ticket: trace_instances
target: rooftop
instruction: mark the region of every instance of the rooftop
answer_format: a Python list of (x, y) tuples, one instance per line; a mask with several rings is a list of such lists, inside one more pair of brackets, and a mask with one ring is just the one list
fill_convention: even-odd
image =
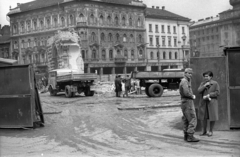
[(186, 21), (190, 21), (190, 19), (176, 14), (169, 11), (165, 10), (164, 6), (162, 9), (158, 8), (147, 8), (146, 11), (146, 18), (159, 18), (175, 20)]
[(192, 27), (204, 24), (207, 24), (211, 22), (216, 22), (220, 20), (220, 17), (218, 16), (214, 17), (210, 17), (203, 19), (198, 20), (198, 21), (193, 23), (191, 26)]
[[(73, 1), (77, 1), (75, 0), (35, 0), (30, 2), (19, 4), (18, 5), (16, 8), (10, 9), (10, 13), (9, 11), (8, 15), (21, 12), (32, 10), (40, 8), (48, 7), (51, 6), (68, 2)], [(127, 5), (134, 6), (145, 7), (147, 6), (140, 1), (136, 0), (87, 0), (89, 1), (96, 2), (109, 3), (116, 4)], [(85, 0), (80, 0), (83, 1), (87, 1)]]

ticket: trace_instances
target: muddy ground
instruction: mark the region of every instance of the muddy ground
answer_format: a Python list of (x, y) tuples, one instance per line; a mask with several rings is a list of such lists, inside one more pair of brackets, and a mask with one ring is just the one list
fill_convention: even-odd
[[(116, 98), (113, 92), (108, 92), (99, 92), (92, 97), (86, 97), (82, 95), (78, 95), (73, 98), (65, 98), (65, 95), (60, 93), (58, 96), (52, 97), (47, 93), (40, 94), (45, 121), (45, 126), (40, 128), (32, 129), (0, 129), (0, 157), (36, 157), (40, 156), (53, 157), (77, 156), (86, 157), (146, 157), (177, 156), (187, 157), (198, 156), (233, 156), (240, 157), (240, 130), (222, 131), (215, 131), (213, 137), (201, 137), (200, 143), (188, 143), (183, 141), (181, 127), (182, 126), (181, 119), (180, 98), (177, 91), (166, 91), (161, 98), (149, 98), (145, 95), (131, 95), (130, 98)], [(199, 138), (200, 132), (196, 132), (195, 136)]]

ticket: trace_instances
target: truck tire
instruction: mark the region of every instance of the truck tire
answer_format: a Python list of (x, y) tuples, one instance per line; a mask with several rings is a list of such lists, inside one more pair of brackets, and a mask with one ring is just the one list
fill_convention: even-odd
[(148, 97), (152, 97), (151, 96), (149, 93), (149, 86), (145, 87), (145, 92)]
[(148, 92), (150, 96), (155, 97), (161, 97), (161, 96), (163, 93), (163, 87), (159, 84), (154, 84), (150, 85)]
[(65, 96), (69, 98), (73, 96), (73, 92), (71, 92), (71, 89), (69, 85), (68, 85), (66, 86), (65, 87)]
[(50, 94), (50, 96), (56, 96), (57, 95), (57, 91), (52, 89), (52, 88), (53, 87), (49, 86), (48, 90)]

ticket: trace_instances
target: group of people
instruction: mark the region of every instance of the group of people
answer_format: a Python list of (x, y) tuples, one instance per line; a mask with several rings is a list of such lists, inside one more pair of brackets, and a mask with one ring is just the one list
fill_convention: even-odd
[[(121, 97), (121, 95), (124, 97), (129, 97), (129, 93), (132, 93), (141, 94), (141, 92), (140, 81), (138, 80), (132, 80), (132, 79), (128, 77), (124, 78), (121, 78), (121, 75), (116, 75), (115, 83), (115, 87), (116, 97)], [(122, 91), (124, 91), (123, 95), (122, 92)]]
[[(217, 99), (220, 94), (220, 88), (218, 83), (211, 78), (213, 78), (213, 74), (211, 71), (207, 71), (203, 73), (203, 81), (200, 85), (198, 89), (199, 94), (200, 98), (200, 101), (198, 109), (198, 119), (201, 120), (202, 134), (201, 132), (200, 136), (209, 136), (209, 137), (213, 135), (213, 130), (215, 122), (216, 121), (218, 120), (218, 101)], [(184, 140), (188, 142), (199, 142), (199, 139), (196, 138), (192, 135), (194, 135), (197, 124), (197, 118), (193, 100), (197, 97), (193, 94), (193, 93), (191, 85), (191, 79), (193, 72), (191, 68), (186, 68), (184, 73), (184, 77), (181, 81), (180, 85), (179, 86), (179, 90), (181, 97), (181, 107), (183, 115), (182, 120), (183, 120), (183, 124)], [(209, 120), (210, 126), (208, 133), (207, 131), (207, 123)]]

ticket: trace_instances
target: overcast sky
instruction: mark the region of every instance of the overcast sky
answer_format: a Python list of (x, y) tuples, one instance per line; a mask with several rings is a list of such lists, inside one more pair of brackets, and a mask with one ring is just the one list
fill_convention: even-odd
[[(164, 7), (165, 5), (165, 9), (176, 14), (189, 18), (193, 20), (196, 20), (204, 18), (211, 16), (215, 16), (219, 13), (221, 12), (232, 8), (230, 4), (229, 5), (229, 0), (143, 0), (143, 1), (147, 6), (151, 8), (153, 6), (159, 6), (161, 9), (163, 5)], [(7, 20), (6, 15), (9, 11), (9, 7), (11, 6), (13, 8), (17, 6), (17, 3), (25, 3), (33, 0), (0, 0), (0, 23), (2, 26), (7, 25), (9, 25), (9, 22)]]

